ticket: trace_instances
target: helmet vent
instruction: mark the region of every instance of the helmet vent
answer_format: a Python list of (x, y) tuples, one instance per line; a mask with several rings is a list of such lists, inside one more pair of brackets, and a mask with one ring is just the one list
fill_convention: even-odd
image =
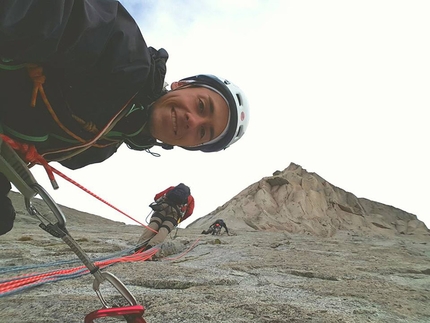
[(238, 93), (236, 93), (236, 96), (238, 100), (239, 104), (239, 106), (240, 106), (244, 105), (242, 103), (242, 99), (240, 94)]
[(240, 126), (238, 132), (237, 131), (236, 137), (240, 137), (242, 134), (242, 132), (243, 126)]

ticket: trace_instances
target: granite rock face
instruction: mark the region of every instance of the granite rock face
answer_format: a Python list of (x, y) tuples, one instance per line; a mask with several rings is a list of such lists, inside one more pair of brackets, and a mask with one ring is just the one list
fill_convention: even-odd
[[(385, 322), (430, 323), (430, 238), (427, 228), (415, 216), (390, 206), (359, 198), (332, 185), (317, 175), (308, 173), (298, 165), (292, 164), (287, 168), (250, 186), (215, 211), (170, 235), (166, 240), (159, 255), (151, 261), (119, 263), (103, 269), (117, 276), (146, 310), (144, 316), (148, 323), (182, 322), (187, 323), (239, 323), (243, 322), (270, 323), (298, 322), (329, 323)], [(0, 323), (84, 322), (85, 315), (103, 306), (92, 288), (94, 278), (89, 275), (48, 283), (0, 298)], [(67, 245), (39, 228), (37, 220), (26, 212), (21, 194), (10, 193), (18, 214), (14, 229), (9, 233), (0, 237), (0, 281), (9, 280), (19, 275), (71, 268), (82, 265)], [(67, 230), (91, 258), (110, 257), (121, 251), (133, 249), (141, 235), (142, 227), (112, 221), (90, 214), (62, 207), (67, 220)], [(109, 305), (126, 305), (125, 299), (108, 283), (101, 283), (100, 290)], [(230, 235), (223, 234), (216, 236), (200, 234), (217, 218), (223, 218), (229, 227)], [(33, 203), (42, 214), (49, 211), (42, 201), (34, 199)], [(94, 322), (127, 322), (122, 318), (102, 318)], [(64, 260), (78, 260), (74, 263), (60, 264)]]

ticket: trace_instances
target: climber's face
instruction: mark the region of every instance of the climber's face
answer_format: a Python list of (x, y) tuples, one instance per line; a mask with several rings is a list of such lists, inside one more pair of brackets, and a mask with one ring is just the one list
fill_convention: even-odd
[(167, 144), (186, 147), (194, 147), (208, 142), (218, 137), (224, 130), (227, 126), (229, 115), (229, 109), (227, 103), (222, 96), (208, 88), (195, 86), (189, 86), (189, 83), (174, 82), (172, 85), (172, 90), (163, 96), (154, 103), (151, 115), (150, 126), (151, 135), (155, 138)]

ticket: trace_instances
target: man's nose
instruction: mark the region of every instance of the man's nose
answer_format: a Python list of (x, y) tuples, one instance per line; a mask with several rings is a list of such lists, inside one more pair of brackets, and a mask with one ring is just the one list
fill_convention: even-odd
[(191, 129), (199, 127), (204, 121), (204, 120), (205, 119), (200, 116), (189, 113), (187, 114), (186, 115), (186, 124), (185, 122), (186, 129)]

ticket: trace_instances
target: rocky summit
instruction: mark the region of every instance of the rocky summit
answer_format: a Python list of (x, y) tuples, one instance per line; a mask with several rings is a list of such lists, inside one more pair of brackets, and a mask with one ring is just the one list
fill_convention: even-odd
[[(117, 276), (145, 309), (144, 317), (147, 323), (183, 322), (187, 323), (218, 322), (232, 323), (251, 322), (273, 323), (296, 322), (383, 322), (430, 323), (430, 236), (428, 228), (412, 214), (374, 201), (360, 198), (333, 185), (316, 174), (308, 172), (299, 165), (291, 164), (285, 170), (276, 172), (245, 189), (211, 213), (193, 222), (185, 229), (179, 229), (171, 234), (151, 261), (134, 261), (117, 263), (102, 270)], [(10, 294), (1, 289), (2, 283), (27, 275), (42, 274), (61, 269), (68, 270), (83, 265), (64, 242), (40, 229), (36, 218), (27, 214), (22, 195), (10, 193), (17, 212), (17, 219), (13, 230), (0, 238), (0, 322), (83, 322), (86, 314), (103, 307), (92, 287), (94, 279), (90, 274), (77, 277), (42, 283)], [(61, 207), (67, 219), (67, 230), (92, 259), (113, 259), (126, 250), (133, 250), (142, 230), (141, 226), (127, 225), (65, 207)], [(124, 298), (109, 284), (102, 283), (100, 289), (109, 306), (124, 305)], [(228, 225), (230, 235), (206, 235), (201, 232), (219, 217)], [(47, 206), (40, 200), (34, 199), (33, 204), (42, 214), (49, 213)], [(93, 322), (127, 322), (123, 317), (98, 319)]]
[(283, 171), (275, 171), (272, 176), (264, 178), (245, 189), (225, 204), (206, 216), (193, 222), (189, 227), (205, 227), (218, 218), (224, 219), (233, 228), (240, 230), (268, 231), (272, 232), (279, 231), (293, 233), (309, 234), (319, 237), (331, 237), (339, 231), (345, 231), (359, 235), (375, 234), (389, 237), (401, 235), (418, 235), (429, 236), (430, 232), (424, 223), (414, 215), (391, 206), (386, 205), (363, 198), (358, 198), (353, 194), (333, 185), (315, 173), (310, 173), (298, 165), (292, 163)]

